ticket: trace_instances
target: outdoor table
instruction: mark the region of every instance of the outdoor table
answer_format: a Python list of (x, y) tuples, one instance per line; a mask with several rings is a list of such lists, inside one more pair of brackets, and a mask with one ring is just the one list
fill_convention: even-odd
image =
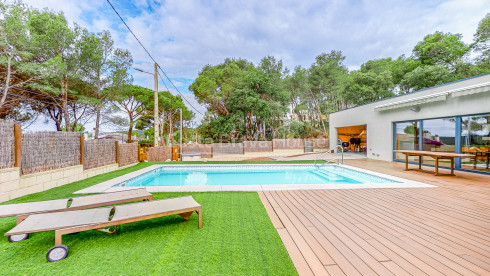
[(408, 156), (418, 156), (419, 166), (419, 170), (421, 170), (422, 156), (429, 156), (435, 159), (435, 174), (436, 176), (440, 175), (438, 172), (439, 167), (438, 162), (441, 159), (446, 159), (451, 161), (451, 173), (448, 175), (454, 176), (454, 159), (457, 157), (467, 157), (471, 158), (475, 155), (469, 154), (456, 153), (442, 152), (423, 151), (409, 150), (394, 150), (394, 152), (399, 153), (405, 154), (405, 160), (406, 166), (405, 170), (408, 171)]

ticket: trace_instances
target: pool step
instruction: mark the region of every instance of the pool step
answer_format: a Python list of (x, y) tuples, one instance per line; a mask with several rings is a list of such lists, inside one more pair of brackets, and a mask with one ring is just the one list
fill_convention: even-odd
[(315, 170), (317, 171), (313, 171), (313, 173), (323, 178), (325, 178), (331, 181), (335, 181), (342, 180), (343, 178), (343, 177), (327, 171), (321, 170)]

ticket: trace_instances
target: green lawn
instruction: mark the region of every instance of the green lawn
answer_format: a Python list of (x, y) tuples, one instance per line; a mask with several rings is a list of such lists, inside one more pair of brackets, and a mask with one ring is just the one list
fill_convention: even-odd
[[(47, 250), (54, 245), (54, 232), (35, 233), (27, 240), (16, 243), (8, 243), (6, 236), (0, 244), (0, 274), (19, 275), (64, 274), (119, 275), (123, 274), (136, 275), (160, 274), (171, 275), (181, 274), (222, 275), (294, 275), (296, 271), (256, 192), (213, 192), (197, 193), (154, 193), (154, 198), (158, 199), (191, 194), (203, 207), (203, 229), (197, 229), (198, 216), (194, 213), (187, 222), (177, 215), (123, 225), (112, 235), (94, 231), (89, 231), (63, 236), (63, 244), (69, 247), (70, 253), (66, 259), (56, 263), (49, 263), (45, 257)], [(122, 170), (101, 175), (36, 194), (28, 195), (6, 203), (13, 203), (62, 198), (73, 196), (72, 192), (150, 165), (158, 162), (147, 162)], [(0, 232), (4, 233), (15, 226), (15, 218), (2, 218), (0, 222)], [(256, 163), (280, 163), (278, 162), (246, 162), (247, 164)]]

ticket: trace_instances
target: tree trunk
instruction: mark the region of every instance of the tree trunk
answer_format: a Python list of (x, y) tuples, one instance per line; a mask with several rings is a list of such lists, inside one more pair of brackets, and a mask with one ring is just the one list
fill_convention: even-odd
[(9, 87), (10, 82), (11, 68), (11, 56), (9, 56), (8, 59), (7, 69), (7, 73), (6, 78), (5, 85), (2, 97), (0, 101), (0, 108), (2, 107), (5, 102), (7, 95)]
[(101, 108), (100, 104), (97, 104), (96, 107), (96, 123), (94, 137), (96, 139), (98, 139), (99, 135), (100, 118)]
[(63, 115), (65, 123), (65, 129), (67, 132), (70, 131), (70, 120), (68, 112), (68, 103), (67, 105), (68, 97), (68, 79), (67, 81), (66, 79), (61, 81), (62, 103)]
[(133, 121), (131, 121), (130, 124), (128, 132), (127, 143), (131, 143), (132, 141), (131, 139), (132, 135)]

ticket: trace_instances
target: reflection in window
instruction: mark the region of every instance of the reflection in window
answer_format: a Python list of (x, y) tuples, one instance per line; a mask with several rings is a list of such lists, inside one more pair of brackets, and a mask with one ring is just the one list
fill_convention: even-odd
[[(456, 121), (454, 117), (448, 118), (434, 119), (428, 120), (423, 120), (423, 151), (444, 152), (448, 152), (455, 153), (455, 141), (456, 125)], [(435, 160), (430, 157), (423, 157), (423, 163), (426, 164), (435, 165)], [(443, 166), (450, 167), (450, 160), (439, 160), (439, 166)]]
[[(417, 121), (412, 121), (408, 122), (395, 123), (395, 149), (400, 150), (419, 150), (419, 129)], [(396, 153), (395, 155), (395, 159), (404, 160), (405, 158), (404, 154)], [(410, 157), (410, 159), (412, 162), (415, 157)]]
[(484, 114), (486, 115), (467, 116), (462, 117), (462, 129), (461, 138), (462, 152), (474, 155), (474, 158), (464, 158), (462, 161), (462, 169), (468, 169), (488, 171), (490, 172), (489, 166), (490, 150), (490, 114)]

